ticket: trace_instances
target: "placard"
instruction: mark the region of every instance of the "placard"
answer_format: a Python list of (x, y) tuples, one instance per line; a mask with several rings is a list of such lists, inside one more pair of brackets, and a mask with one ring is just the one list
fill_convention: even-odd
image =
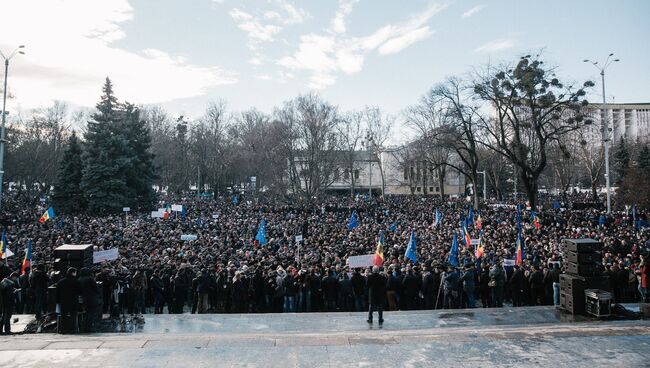
[(515, 265), (515, 260), (513, 259), (505, 259), (503, 262), (503, 266), (506, 267), (514, 267)]
[(373, 266), (373, 261), (375, 254), (367, 254), (369, 255), (350, 256), (347, 261), (350, 268), (364, 268), (368, 267)]
[(181, 236), (181, 240), (184, 241), (190, 241), (197, 240), (198, 238), (198, 236), (193, 234), (184, 234), (182, 235)]
[(130, 207), (123, 207), (123, 212), (130, 212)]
[(183, 206), (179, 204), (172, 204), (171, 208), (172, 210), (173, 211), (178, 212), (182, 212), (183, 208)]
[(119, 258), (119, 253), (118, 248), (114, 248), (106, 250), (93, 252), (93, 264), (109, 261), (115, 260)]
[(295, 241), (298, 242), (299, 242), (303, 241), (303, 236), (301, 235), (296, 235), (295, 237)]

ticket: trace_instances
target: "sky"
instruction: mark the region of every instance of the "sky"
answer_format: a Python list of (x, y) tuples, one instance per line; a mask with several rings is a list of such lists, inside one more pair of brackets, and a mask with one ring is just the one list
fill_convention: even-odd
[(19, 45), (25, 45), (25, 55), (16, 55), (10, 62), (8, 111), (46, 106), (59, 99), (74, 107), (92, 107), (98, 101), (104, 79), (110, 76), (118, 99), (138, 104), (163, 106), (170, 114), (199, 118), (210, 101), (223, 100), (233, 112), (255, 107), (269, 113), (283, 102), (313, 90), (344, 111), (376, 105), (390, 114), (398, 114), (436, 84), (453, 75), (462, 75), (489, 63), (515, 62), (522, 54), (543, 52), (546, 62), (558, 67), (558, 74), (566, 81), (594, 80), (598, 83), (590, 100), (601, 101), (599, 71), (582, 59), (604, 60), (612, 51), (621, 61), (606, 69), (607, 102), (650, 102), (650, 21), (650, 0), (556, 0), (534, 1), (508, 0), (466, 0), (444, 1), (410, 0), (101, 0), (1, 0), (0, 49), (6, 56)]

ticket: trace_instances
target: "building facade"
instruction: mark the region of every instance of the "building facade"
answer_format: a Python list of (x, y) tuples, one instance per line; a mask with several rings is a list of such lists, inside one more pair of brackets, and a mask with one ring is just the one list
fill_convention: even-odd
[[(639, 142), (646, 143), (650, 142), (650, 103), (609, 103), (604, 105), (605, 107), (604, 111), (608, 122), (610, 131), (609, 136), (611, 141), (615, 143), (620, 141), (622, 138), (630, 142)], [(591, 115), (593, 122), (589, 138), (598, 141), (602, 140), (603, 114), (603, 104), (590, 104), (590, 108), (594, 110)]]

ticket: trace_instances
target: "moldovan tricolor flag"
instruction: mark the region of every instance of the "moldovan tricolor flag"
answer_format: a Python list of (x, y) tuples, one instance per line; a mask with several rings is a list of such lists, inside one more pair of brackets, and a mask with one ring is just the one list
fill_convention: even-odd
[(482, 256), (484, 252), (484, 248), (482, 242), (482, 231), (481, 234), (479, 236), (479, 242), (476, 249), (475, 254), (475, 256), (477, 260)]
[(49, 219), (53, 219), (55, 216), (54, 211), (52, 207), (49, 207), (45, 213), (40, 217), (39, 222), (42, 223), (43, 223)]
[(31, 268), (32, 250), (31, 239), (29, 239), (25, 257), (22, 264), (21, 271), (21, 275), (24, 275), (27, 268)]
[(382, 266), (384, 261), (383, 249), (384, 237), (383, 232), (380, 232), (379, 240), (377, 246), (373, 261), (373, 265), (378, 266)]
[(536, 215), (534, 210), (531, 210), (531, 217), (533, 224), (535, 227), (535, 228), (539, 230), (541, 226), (541, 225), (537, 216)]
[(463, 232), (467, 249), (469, 249), (471, 244), (471, 237), (468, 231), (467, 226), (467, 221), (463, 223)]

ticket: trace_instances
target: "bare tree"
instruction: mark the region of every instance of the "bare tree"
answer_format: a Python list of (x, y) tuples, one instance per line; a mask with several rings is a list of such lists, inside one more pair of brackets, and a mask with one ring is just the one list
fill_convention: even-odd
[(583, 99), (586, 94), (585, 89), (593, 86), (593, 82), (586, 82), (579, 88), (561, 83), (554, 75), (553, 69), (546, 67), (540, 58), (528, 55), (521, 58), (514, 68), (504, 66), (497, 69), (488, 68), (484, 74), (477, 77), (474, 89), (477, 98), (487, 103), (494, 112), (493, 118), (482, 119), (483, 127), (492, 140), (486, 140), (488, 147), (503, 155), (517, 166), (530, 203), (533, 207), (537, 204), (538, 181), (548, 162), (547, 152), (549, 144), (566, 134), (579, 129), (591, 121), (585, 117), (584, 111), (587, 101)]
[(357, 151), (361, 148), (362, 140), (364, 135), (363, 131), (365, 127), (364, 120), (364, 115), (362, 112), (354, 111), (346, 114), (341, 120), (337, 127), (341, 139), (342, 163), (345, 169), (343, 179), (350, 183), (350, 196), (353, 197), (356, 189), (356, 177), (355, 172), (358, 170), (357, 165)]
[(383, 114), (378, 107), (367, 107), (363, 110), (363, 116), (366, 124), (368, 136), (372, 141), (369, 145), (371, 158), (378, 162), (381, 180), (381, 195), (384, 196), (386, 181), (383, 165), (380, 159), (380, 153), (389, 137), (395, 119), (394, 117)]

